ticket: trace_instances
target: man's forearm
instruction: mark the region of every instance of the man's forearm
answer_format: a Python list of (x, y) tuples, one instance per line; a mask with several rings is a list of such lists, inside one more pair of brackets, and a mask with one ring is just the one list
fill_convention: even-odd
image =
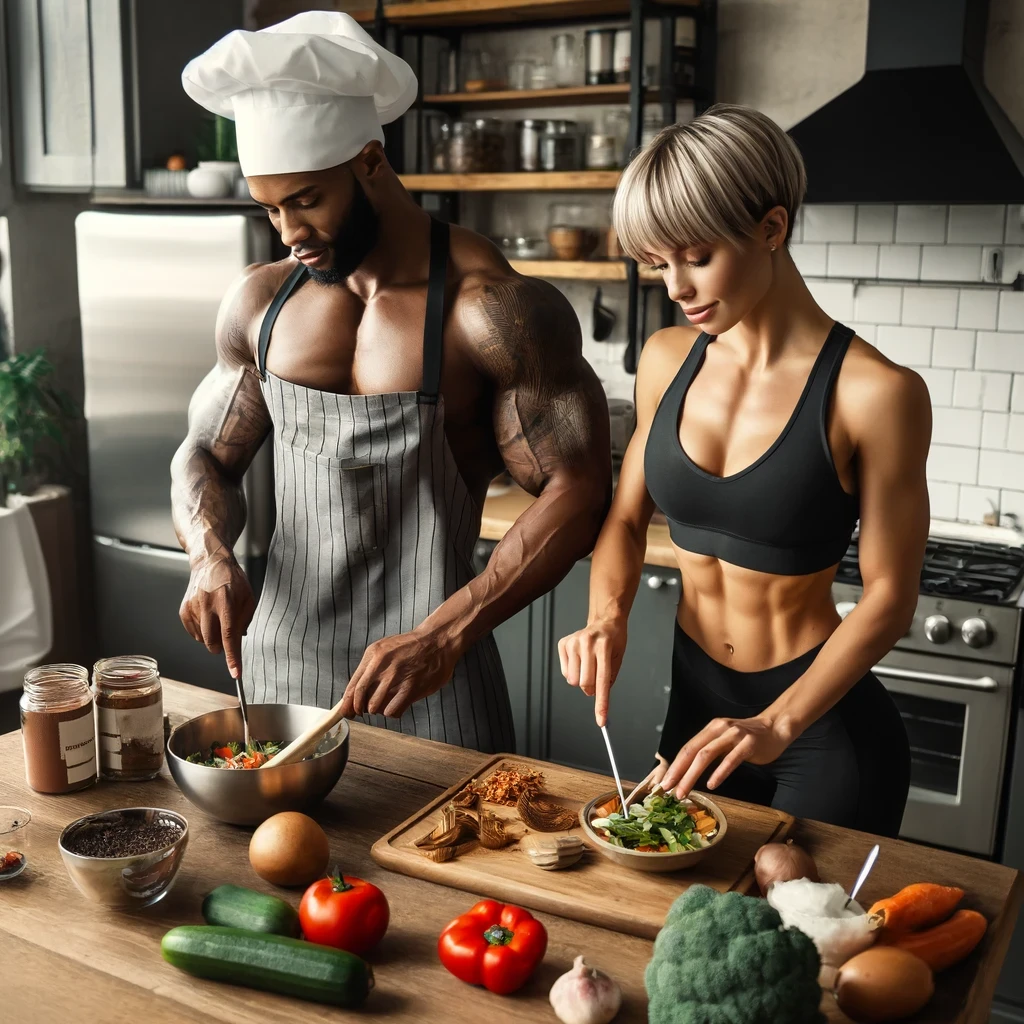
[(246, 504), (241, 484), (228, 478), (209, 452), (187, 441), (174, 457), (171, 469), (172, 518), (177, 536), (193, 567), (202, 562), (217, 558), (232, 558), (234, 546), (244, 527), (246, 518)]
[(598, 492), (593, 486), (577, 481), (566, 485), (545, 487), (537, 499), (516, 521), (495, 548), (484, 571), (451, 596), (420, 625), (419, 629), (437, 633), (461, 655), (488, 632), (559, 583), (578, 560), (591, 552), (611, 495)]

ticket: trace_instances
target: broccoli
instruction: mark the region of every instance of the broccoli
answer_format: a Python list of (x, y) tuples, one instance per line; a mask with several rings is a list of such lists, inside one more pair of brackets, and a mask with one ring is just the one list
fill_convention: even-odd
[(722, 894), (704, 885), (693, 885), (675, 901), (656, 940), (653, 957), (646, 969), (645, 980), (649, 1001), (649, 1024), (824, 1024), (825, 1017), (820, 1011), (819, 956), (812, 940), (796, 929), (783, 929), (779, 914), (764, 900), (732, 892)]

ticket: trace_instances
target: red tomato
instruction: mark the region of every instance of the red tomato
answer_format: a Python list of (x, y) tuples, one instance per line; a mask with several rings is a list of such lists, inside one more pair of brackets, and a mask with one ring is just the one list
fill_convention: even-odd
[(304, 892), (299, 909), (299, 918), (305, 938), (311, 942), (335, 947), (360, 955), (377, 945), (387, 930), (390, 915), (388, 901), (379, 888), (357, 877), (336, 875), (316, 881)]

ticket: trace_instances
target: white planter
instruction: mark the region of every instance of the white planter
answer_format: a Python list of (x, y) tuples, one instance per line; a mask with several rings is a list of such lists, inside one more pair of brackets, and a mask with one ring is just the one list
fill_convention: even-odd
[(225, 198), (235, 194), (236, 183), (241, 176), (241, 168), (237, 162), (217, 161), (200, 161), (197, 168), (189, 172), (187, 183), (189, 194), (196, 198)]

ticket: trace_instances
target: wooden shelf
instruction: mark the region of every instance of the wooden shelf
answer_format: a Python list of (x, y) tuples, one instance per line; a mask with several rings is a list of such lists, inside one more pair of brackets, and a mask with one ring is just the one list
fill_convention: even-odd
[[(414, 2), (387, 4), (384, 8), (384, 20), (392, 24), (422, 27), (474, 27), (484, 24), (512, 24), (516, 22), (550, 21), (629, 16), (629, 0), (418, 0)], [(667, 8), (693, 8), (699, 6), (700, 0), (654, 0), (658, 5)], [(351, 13), (356, 20), (365, 23), (375, 21), (375, 11), (370, 9)]]
[[(507, 90), (483, 92), (467, 92), (425, 95), (422, 102), (426, 106), (445, 106), (452, 105), (497, 108), (623, 103), (629, 103), (629, 84), (612, 84), (595, 86), (583, 86), (534, 90)], [(648, 90), (646, 99), (650, 100), (656, 96), (656, 90)]]
[[(625, 282), (627, 278), (627, 268), (625, 262), (618, 260), (601, 260), (579, 261), (557, 260), (518, 260), (514, 259), (509, 261), (512, 268), (518, 273), (526, 276), (550, 279), (607, 281), (612, 282)], [(639, 275), (641, 280), (653, 283), (661, 280), (661, 275), (655, 271), (641, 269)]]
[(409, 191), (420, 192), (561, 191), (594, 190), (614, 190), (618, 182), (621, 172), (617, 171), (572, 171), (560, 172), (472, 174), (415, 174), (401, 175), (400, 180)]

